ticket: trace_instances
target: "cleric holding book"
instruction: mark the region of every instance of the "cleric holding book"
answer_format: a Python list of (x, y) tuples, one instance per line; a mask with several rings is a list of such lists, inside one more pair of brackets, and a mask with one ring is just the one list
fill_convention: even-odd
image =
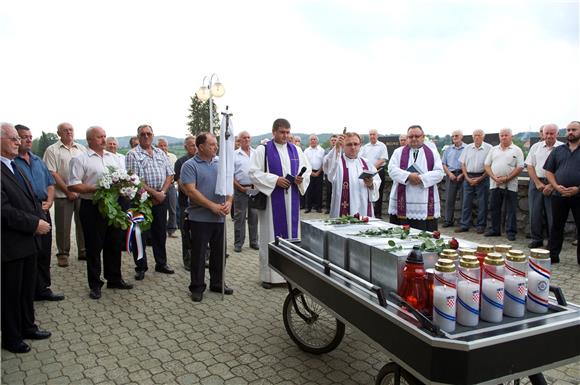
[(323, 169), (332, 185), (332, 198), (330, 208), (330, 217), (333, 218), (345, 215), (353, 215), (358, 213), (362, 216), (374, 217), (373, 203), (379, 198), (379, 188), (381, 181), (376, 169), (372, 163), (360, 156), (361, 139), (358, 133), (348, 132), (339, 136), (338, 140), (325, 159)]
[(441, 160), (438, 152), (434, 146), (424, 144), (424, 131), (419, 125), (413, 125), (408, 128), (407, 135), (407, 145), (396, 149), (391, 158), (388, 168), (388, 173), (393, 181), (389, 202), (388, 212), (390, 216), (390, 222), (399, 225), (407, 224), (420, 230), (433, 231), (437, 230), (437, 220), (440, 216), (440, 202), (437, 185), (444, 178), (444, 173)]
[(259, 239), (260, 277), (263, 288), (271, 288), (273, 284), (280, 284), (285, 282), (284, 278), (268, 267), (268, 243), (274, 241), (276, 235), (286, 239), (299, 237), (298, 231), (300, 223), (300, 195), (304, 195), (309, 184), (311, 168), (301, 149), (288, 141), (290, 134), (290, 123), (285, 119), (276, 119), (273, 124), (272, 130), (273, 138), (264, 145), (258, 146), (251, 156), (249, 171), (249, 176), (255, 188), (268, 197), (265, 210), (259, 210)]

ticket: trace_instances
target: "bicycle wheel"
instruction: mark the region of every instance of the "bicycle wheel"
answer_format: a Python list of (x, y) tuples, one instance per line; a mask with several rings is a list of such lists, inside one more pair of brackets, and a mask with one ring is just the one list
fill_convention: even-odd
[(376, 379), (375, 384), (378, 385), (392, 385), (396, 384), (396, 376), (397, 370), (400, 370), (400, 384), (405, 385), (422, 385), (422, 383), (411, 374), (406, 371), (397, 364), (393, 362), (391, 362), (384, 365), (379, 372)]

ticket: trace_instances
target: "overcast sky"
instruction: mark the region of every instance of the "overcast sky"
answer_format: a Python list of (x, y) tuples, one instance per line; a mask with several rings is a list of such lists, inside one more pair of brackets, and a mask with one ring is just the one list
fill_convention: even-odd
[(293, 132), (340, 132), (344, 126), (361, 133), (375, 127), (382, 134), (403, 132), (410, 124), (421, 124), (427, 133), (444, 135), (459, 127), (468, 133), (476, 127), (493, 133), (508, 126), (516, 132), (536, 129), (543, 123), (554, 122), (561, 126), (580, 118), (579, 1), (466, 1), (388, 1), (384, 0), (302, 1), (193, 1), (102, 0), (98, 1), (4, 1), (0, 9), (0, 42), (2, 57), (0, 76), (0, 120), (28, 125), (36, 135), (42, 130), (54, 132), (61, 121), (72, 122), (79, 138), (90, 125), (102, 125), (110, 136), (134, 135), (139, 124), (151, 123), (157, 135), (185, 136), (189, 99), (201, 85), (204, 76), (216, 73), (227, 91), (224, 97), (215, 100), (222, 112), (229, 104), (236, 132), (245, 129), (254, 135), (269, 132), (274, 118), (283, 117), (291, 121)]

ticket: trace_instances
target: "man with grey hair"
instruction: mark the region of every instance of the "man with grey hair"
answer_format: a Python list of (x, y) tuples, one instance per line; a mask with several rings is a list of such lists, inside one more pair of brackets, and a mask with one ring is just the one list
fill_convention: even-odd
[[(177, 223), (177, 191), (175, 187), (174, 183), (172, 183), (167, 191), (168, 209), (167, 235), (172, 238), (176, 238), (175, 233), (178, 228)], [(172, 167), (174, 168), (177, 159), (176, 155), (168, 151), (168, 144), (167, 140), (163, 138), (159, 138), (157, 143), (157, 147), (164, 151), (167, 156)]]
[(106, 140), (106, 150), (111, 153), (115, 155), (119, 160), (119, 167), (124, 170), (125, 168), (125, 157), (124, 155), (117, 152), (118, 148), (118, 142), (116, 138), (114, 137), (107, 137)]
[[(530, 248), (534, 248), (543, 247), (544, 235), (544, 228), (547, 230), (547, 235), (549, 238), (549, 232), (552, 227), (552, 212), (551, 197), (553, 188), (547, 179), (545, 174), (544, 165), (550, 154), (555, 148), (564, 144), (557, 140), (558, 128), (557, 124), (547, 124), (542, 126), (543, 140), (536, 143), (531, 147), (525, 162), (530, 179), (528, 192), (529, 214), (530, 233), (532, 240), (528, 246)], [(547, 223), (547, 228), (543, 225)]]
[(489, 178), (485, 172), (485, 160), (492, 147), (490, 144), (484, 142), (485, 134), (480, 128), (473, 131), (473, 143), (466, 146), (459, 159), (464, 179), (463, 186), (462, 211), (460, 226), (454, 231), (459, 233), (468, 231), (472, 223), (472, 204), (474, 197), (477, 199), (477, 211), (476, 230), (478, 234), (484, 234), (487, 223), (487, 214), (489, 191)]
[(442, 156), (442, 163), (444, 171), (446, 175), (445, 193), (446, 197), (446, 207), (443, 227), (449, 227), (453, 226), (454, 222), (455, 206), (458, 194), (460, 197), (462, 193), (461, 189), (463, 182), (463, 175), (459, 159), (464, 150), (465, 146), (463, 142), (463, 135), (461, 130), (454, 130), (452, 133), (452, 146), (447, 147)]
[(79, 194), (68, 190), (68, 180), (70, 172), (69, 165), (71, 159), (84, 153), (88, 150), (81, 144), (74, 142), (74, 129), (71, 124), (66, 122), (58, 125), (57, 132), (60, 139), (46, 149), (43, 159), (54, 178), (56, 183), (55, 198), (54, 202), (55, 224), (58, 266), (65, 267), (69, 265), (70, 243), (71, 221), (74, 213), (77, 246), (78, 252), (78, 259), (82, 260), (86, 259), (83, 232), (79, 215), (80, 207)]
[(305, 213), (309, 213), (313, 209), (320, 213), (322, 212), (322, 187), (324, 175), (322, 166), (324, 159), (324, 149), (319, 145), (319, 141), (316, 135), (312, 134), (309, 138), (309, 147), (304, 150), (304, 154), (308, 160), (312, 168), (312, 172), (310, 178), (310, 183), (306, 192), (305, 199)]
[(505, 201), (506, 219), (506, 231), (508, 240), (513, 241), (516, 239), (517, 227), (516, 215), (518, 182), (517, 177), (523, 169), (524, 164), (523, 153), (521, 149), (512, 143), (512, 130), (509, 128), (502, 128), (499, 134), (500, 140), (500, 144), (492, 148), (488, 154), (485, 161), (485, 169), (490, 178), (490, 188), (491, 196), (490, 200), (491, 220), (491, 228), (484, 236), (501, 236), (501, 216), (502, 206)]
[(401, 147), (404, 147), (407, 143), (407, 134), (404, 133), (399, 136), (399, 143)]
[(92, 299), (99, 299), (101, 295), (101, 289), (104, 283), (101, 279), (101, 251), (103, 261), (102, 265), (104, 277), (107, 281), (107, 288), (122, 289), (133, 289), (132, 285), (127, 283), (122, 279), (121, 270), (121, 250), (122, 234), (121, 230), (109, 224), (107, 219), (99, 211), (98, 206), (93, 203), (93, 196), (97, 189), (97, 182), (110, 166), (120, 170), (120, 159), (113, 154), (105, 150), (106, 146), (106, 135), (104, 129), (99, 126), (91, 126), (86, 133), (86, 137), (89, 148), (87, 152), (72, 159), (70, 165), (69, 189), (80, 194), (80, 213), (86, 245), (87, 265), (87, 278), (90, 291), (88, 296)]
[(361, 149), (360, 154), (361, 157), (367, 160), (378, 170), (378, 174), (381, 181), (379, 188), (379, 197), (374, 203), (374, 214), (376, 218), (382, 218), (382, 212), (383, 194), (385, 182), (385, 171), (384, 167), (388, 159), (389, 159), (387, 147), (383, 142), (378, 141), (378, 131), (372, 128), (369, 132), (369, 143), (365, 144)]

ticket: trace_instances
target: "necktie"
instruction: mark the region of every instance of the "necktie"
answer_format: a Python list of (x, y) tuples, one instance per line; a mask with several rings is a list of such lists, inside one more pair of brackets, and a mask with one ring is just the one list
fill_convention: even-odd
[(415, 163), (418, 155), (418, 149), (414, 149), (416, 150), (413, 150), (413, 155), (414, 161)]
[(11, 165), (15, 176), (21, 186), (24, 190), (27, 190), (27, 186), (25, 181), (15, 161), (11, 161)]

